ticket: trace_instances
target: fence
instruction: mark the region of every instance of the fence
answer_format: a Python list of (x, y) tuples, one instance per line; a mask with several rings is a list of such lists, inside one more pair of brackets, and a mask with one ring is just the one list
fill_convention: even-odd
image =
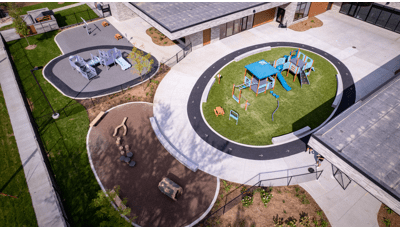
[(191, 43), (185, 47), (184, 48), (169, 59), (163, 63), (169, 67), (171, 67), (178, 63), (190, 53), (192, 52), (192, 45)]
[[(214, 212), (209, 215), (202, 221), (204, 225), (211, 217), (220, 216), (224, 214), (241, 202), (242, 199), (246, 196), (252, 196), (253, 192), (257, 189), (261, 187), (283, 186), (287, 186), (306, 182), (308, 181), (317, 180), (323, 171), (317, 171), (317, 165), (309, 165), (306, 166), (284, 170), (275, 171), (271, 172), (260, 173), (253, 177), (230, 193), (225, 196), (225, 200), (227, 201), (224, 206), (223, 206)], [(239, 188), (241, 193), (233, 198), (228, 198), (230, 194), (231, 194), (238, 190)], [(249, 188), (247, 188), (246, 184), (253, 182), (253, 181), (257, 181)]]
[(95, 8), (91, 8), (86, 10), (72, 13), (73, 14), (65, 15), (55, 13), (54, 15), (61, 30), (62, 29), (78, 25), (83, 24), (82, 17), (85, 21), (89, 22), (99, 18), (104, 18), (104, 14), (103, 11), (101, 16), (95, 13), (98, 10)]
[(351, 182), (351, 179), (345, 174), (335, 166), (332, 163), (332, 171), (333, 175), (337, 181), (341, 186), (344, 190), (346, 189)]

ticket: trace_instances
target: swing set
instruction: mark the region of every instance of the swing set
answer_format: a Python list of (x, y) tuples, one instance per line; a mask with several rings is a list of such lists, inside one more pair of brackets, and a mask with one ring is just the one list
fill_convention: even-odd
[[(242, 97), (241, 93), (242, 93), (243, 84), (238, 86), (235, 86), (235, 84), (233, 84), (232, 94), (232, 98), (237, 102), (238, 102), (239, 105), (240, 103), (241, 97)], [(249, 106), (250, 104), (247, 99), (243, 96), (243, 98), (246, 102), (245, 103), (245, 111), (247, 111), (248, 104)], [(235, 88), (239, 88), (239, 97), (236, 97), (235, 94)]]

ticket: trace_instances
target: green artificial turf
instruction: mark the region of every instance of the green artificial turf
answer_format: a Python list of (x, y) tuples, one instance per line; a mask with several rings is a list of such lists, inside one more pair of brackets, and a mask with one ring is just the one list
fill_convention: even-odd
[(60, 118), (54, 121), (51, 117), (52, 112), (49, 106), (29, 70), (37, 66), (43, 66), (51, 60), (62, 53), (54, 41), (54, 37), (58, 34), (58, 30), (34, 36), (28, 37), (29, 43), (38, 45), (34, 50), (27, 50), (23, 48), (28, 45), (25, 39), (8, 42), (7, 44), (13, 57), (15, 68), (16, 68), (26, 96), (31, 104), (32, 111), (42, 141), (49, 158), (58, 185), (60, 189), (64, 207), (67, 213), (71, 226), (99, 226), (104, 219), (95, 214), (98, 209), (90, 205), (93, 199), (95, 199), (100, 188), (95, 178), (90, 166), (86, 149), (86, 137), (89, 126), (89, 119), (85, 108), (74, 100), (64, 96), (58, 91), (48, 82), (44, 78), (41, 70), (34, 71), (34, 73), (54, 109), (60, 113)]
[(0, 227), (18, 227), (37, 226), (36, 218), (32, 204), (31, 197), (27, 185), (23, 168), (15, 139), (1, 88), (0, 89), (0, 160), (0, 192), (9, 195), (17, 197), (18, 198), (14, 198), (7, 196), (0, 195)]
[(85, 20), (90, 20), (96, 18), (98, 18), (98, 16), (90, 7), (85, 4), (81, 5), (61, 11), (55, 13), (54, 15), (56, 19), (59, 26), (59, 27), (63, 27), (69, 25), (71, 25), (82, 22), (81, 17)]
[(1, 27), (0, 26), (0, 31), (7, 30), (12, 28), (15, 26), (12, 24), (8, 25), (5, 26)]
[[(288, 92), (283, 88), (277, 78), (274, 91), (279, 97), (279, 108), (274, 115), (274, 122), (270, 116), (277, 107), (277, 101), (269, 92), (260, 94), (256, 98), (256, 94), (248, 88), (242, 90), (242, 99), (240, 105), (232, 98), (232, 92), (233, 84), (238, 85), (243, 83), (245, 70), (244, 66), (262, 59), (271, 62), (288, 54), (294, 48), (273, 48), (272, 50), (253, 55), (238, 62), (232, 62), (219, 72), (222, 76), (220, 85), (217, 78), (210, 91), (207, 102), (202, 105), (204, 116), (209, 125), (218, 133), (229, 139), (240, 143), (252, 145), (267, 145), (272, 144), (271, 138), (284, 135), (302, 128), (308, 126), (312, 129), (318, 127), (322, 122), (326, 120), (333, 111), (332, 104), (335, 98), (337, 86), (336, 77), (337, 71), (327, 60), (313, 53), (303, 50), (301, 51), (314, 60), (314, 64), (315, 72), (311, 72), (309, 79), (311, 85), (304, 85), (301, 89), (298, 75), (295, 82), (293, 82), (294, 76), (290, 72), (287, 78), (285, 70), (281, 73), (292, 90)], [(229, 113), (231, 109), (239, 113), (238, 126), (233, 119), (229, 120)], [(213, 110), (220, 105), (225, 111), (225, 115), (216, 117)], [(246, 98), (250, 104), (246, 112), (244, 106), (245, 102), (243, 98)], [(239, 89), (235, 88), (235, 95), (239, 97)], [(247, 77), (251, 78), (248, 72)]]
[(73, 4), (78, 3), (76, 2), (65, 2), (62, 4), (57, 3), (59, 2), (43, 2), (38, 4), (27, 6), (21, 8), (22, 12), (21, 15), (27, 14), (27, 11), (29, 11), (33, 10), (47, 7), (50, 11), (51, 10), (62, 7)]

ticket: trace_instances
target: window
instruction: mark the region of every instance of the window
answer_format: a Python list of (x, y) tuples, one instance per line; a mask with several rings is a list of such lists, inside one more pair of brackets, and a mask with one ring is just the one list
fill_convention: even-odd
[(385, 28), (389, 29), (390, 30), (394, 31), (397, 25), (399, 24), (400, 20), (400, 14), (395, 14), (393, 13), (389, 19), (388, 23), (387, 23)]
[(370, 23), (375, 24), (375, 23), (379, 16), (381, 12), (381, 10), (374, 7), (373, 6), (368, 16), (366, 21)]
[(369, 6), (359, 6), (358, 12), (356, 14), (356, 18), (361, 20), (365, 21), (370, 10), (371, 6), (371, 5)]
[(385, 27), (386, 24), (391, 15), (391, 13), (386, 11), (382, 11), (382, 12), (379, 17), (376, 23), (376, 25), (383, 27)]
[(310, 2), (298, 2), (297, 5), (295, 13), (294, 20), (295, 21), (297, 20), (308, 16), (308, 12), (311, 4)]

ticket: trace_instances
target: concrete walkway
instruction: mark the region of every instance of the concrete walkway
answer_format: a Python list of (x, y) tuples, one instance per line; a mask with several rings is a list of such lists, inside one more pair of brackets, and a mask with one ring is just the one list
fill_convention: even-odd
[(160, 46), (153, 43), (150, 36), (146, 34), (146, 30), (152, 26), (139, 17), (137, 17), (127, 20), (121, 22), (117, 20), (112, 16), (106, 18), (117, 30), (121, 32), (121, 35), (125, 37), (133, 44), (139, 48), (145, 51), (150, 53), (158, 60), (162, 63), (169, 59), (182, 49), (177, 45), (169, 46)]
[[(161, 131), (171, 144), (186, 157), (199, 165), (199, 169), (226, 180), (242, 183), (253, 176), (262, 172), (286, 169), (307, 165), (315, 162), (314, 157), (304, 152), (276, 160), (262, 161), (247, 160), (231, 156), (215, 149), (201, 139), (190, 125), (187, 113), (187, 105), (192, 88), (202, 73), (221, 57), (241, 48), (261, 43), (282, 41), (302, 43), (324, 50), (342, 61), (349, 69), (354, 78), (357, 95), (356, 100), (358, 100), (389, 79), (400, 66), (400, 35), (398, 34), (335, 12), (329, 11), (318, 16), (324, 23), (323, 27), (315, 28), (305, 32), (298, 32), (288, 29), (277, 28), (274, 24), (266, 24), (216, 42), (194, 51), (174, 67), (167, 75), (161, 83), (155, 95), (153, 110)], [(340, 217), (346, 213), (350, 216), (360, 213), (350, 205), (338, 210)], [(328, 200), (336, 194), (326, 194), (324, 198)], [(366, 195), (360, 188), (357, 193)], [(358, 209), (364, 208), (358, 205)], [(334, 202), (329, 206), (334, 206)], [(352, 212), (347, 212), (350, 208)], [(339, 225), (334, 221), (335, 225)]]
[(324, 171), (318, 181), (311, 181), (300, 184), (313, 198), (324, 212), (328, 218), (333, 227), (379, 227), (377, 217), (378, 212), (382, 203), (353, 181), (348, 186), (345, 190), (342, 188), (333, 176), (332, 170), (332, 166), (328, 161), (324, 161), (319, 169)]
[(73, 4), (58, 8), (52, 10), (54, 13), (60, 11), (75, 7), (80, 5), (87, 4), (84, 2), (79, 2), (81, 3), (77, 3)]
[(51, 181), (40, 149), (37, 141), (38, 137), (35, 134), (31, 123), (12, 69), (11, 63), (5, 50), (2, 50), (4, 46), (0, 36), (0, 82), (3, 92), (7, 108), (10, 118), (14, 134), (18, 148), (25, 176), (31, 197), (34, 210), (39, 227), (66, 227), (66, 223), (63, 216)]

